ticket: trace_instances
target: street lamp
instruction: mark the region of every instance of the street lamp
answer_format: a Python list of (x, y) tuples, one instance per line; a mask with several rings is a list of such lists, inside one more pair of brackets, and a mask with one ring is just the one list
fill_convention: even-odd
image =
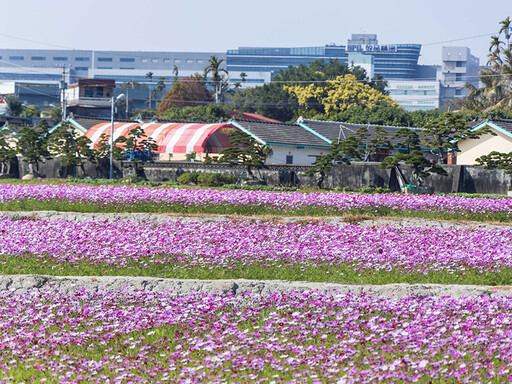
[(115, 102), (124, 98), (126, 96), (123, 94), (119, 94), (116, 98), (112, 97), (111, 100), (111, 122), (110, 143), (110, 174), (109, 178), (112, 179), (113, 177), (113, 149), (114, 141), (113, 137), (114, 133), (114, 118)]

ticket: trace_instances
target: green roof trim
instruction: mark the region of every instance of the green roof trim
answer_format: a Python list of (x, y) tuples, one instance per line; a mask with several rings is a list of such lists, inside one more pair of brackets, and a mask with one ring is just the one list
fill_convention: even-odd
[(309, 132), (313, 134), (322, 140), (327, 142), (330, 146), (331, 143), (331, 140), (328, 139), (314, 130), (309, 127), (301, 122), (298, 122), (297, 124)]
[(246, 129), (237, 123), (236, 121), (231, 120), (226, 123), (234, 126), (250, 136), (261, 144), (267, 146), (271, 144), (269, 143), (267, 143), (263, 140), (255, 135), (250, 131)]

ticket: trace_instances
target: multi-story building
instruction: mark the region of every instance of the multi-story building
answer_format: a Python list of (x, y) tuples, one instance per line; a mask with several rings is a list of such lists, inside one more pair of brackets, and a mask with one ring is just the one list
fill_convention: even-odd
[(470, 49), (466, 47), (442, 47), (442, 67), (441, 71), (442, 75), (442, 88), (443, 92), (442, 97), (443, 101), (448, 101), (455, 98), (465, 97), (469, 91), (464, 87), (467, 82), (478, 88), (479, 84), (479, 59), (471, 54)]

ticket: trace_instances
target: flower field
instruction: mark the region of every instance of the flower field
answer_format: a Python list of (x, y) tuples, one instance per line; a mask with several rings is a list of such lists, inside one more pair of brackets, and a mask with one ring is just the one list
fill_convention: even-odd
[(101, 186), (97, 187), (86, 186), (46, 185), (20, 185), (0, 184), (0, 210), (42, 210), (47, 209), (86, 212), (156, 212), (260, 214), (311, 215), (339, 215), (349, 213), (375, 216), (390, 215), (423, 217), (441, 219), (462, 219), (486, 221), (512, 221), (512, 199), (475, 198), (435, 195), (377, 194), (358, 194), (326, 192), (307, 193), (230, 190), (124, 187)]
[[(377, 382), (460, 383), (497, 383), (512, 382), (512, 297), (492, 297), (492, 293), (476, 297), (419, 297), (391, 298), (352, 294), (284, 291), (272, 294), (201, 294), (177, 295), (172, 292), (87, 291), (82, 289), (70, 294), (49, 290), (21, 292), (0, 291), (0, 383), (172, 383), (373, 383)], [(334, 282), (367, 284), (418, 283), (512, 285), (512, 227), (412, 227), (337, 225), (316, 220), (282, 224), (273, 220), (244, 220), (243, 215), (231, 221), (183, 220), (98, 220), (80, 221), (0, 218), (0, 274), (148, 276), (190, 279), (247, 279)], [(52, 210), (86, 212), (154, 212), (298, 215), (334, 215), (403, 216), (509, 222), (512, 218), (512, 200), (428, 195), (271, 192), (235, 190), (0, 184), (0, 210)]]
[(512, 228), (486, 229), (420, 227), (406, 227), (335, 225), (322, 223), (286, 224), (267, 221), (195, 222), (168, 221), (163, 222), (118, 220), (114, 221), (18, 220), (0, 219), (0, 261), (4, 273), (11, 267), (10, 273), (57, 273), (62, 269), (64, 274), (129, 274), (189, 278), (281, 278), (290, 280), (337, 281), (369, 283), (424, 282), (477, 283), (484, 284), (512, 284)]
[(512, 299), (485, 297), (454, 299), (448, 297), (389, 299), (352, 295), (287, 292), (267, 296), (245, 295), (194, 295), (175, 297), (168, 293), (80, 292), (71, 295), (44, 293), (17, 294), (6, 292), (0, 293), (0, 325), (2, 336), (0, 343), (0, 382), (45, 382), (75, 383), (96, 382), (127, 383), (152, 382), (241, 382), (270, 383), (337, 382), (341, 383), (420, 382), (502, 383), (512, 380)]

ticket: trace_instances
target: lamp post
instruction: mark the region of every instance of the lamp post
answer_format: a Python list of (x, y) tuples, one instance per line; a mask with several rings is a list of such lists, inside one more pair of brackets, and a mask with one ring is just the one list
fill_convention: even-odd
[(120, 94), (116, 98), (112, 97), (111, 100), (111, 122), (110, 143), (110, 173), (109, 178), (113, 180), (113, 149), (114, 141), (113, 137), (114, 133), (114, 118), (115, 106), (115, 102), (125, 97), (125, 95), (124, 94)]

